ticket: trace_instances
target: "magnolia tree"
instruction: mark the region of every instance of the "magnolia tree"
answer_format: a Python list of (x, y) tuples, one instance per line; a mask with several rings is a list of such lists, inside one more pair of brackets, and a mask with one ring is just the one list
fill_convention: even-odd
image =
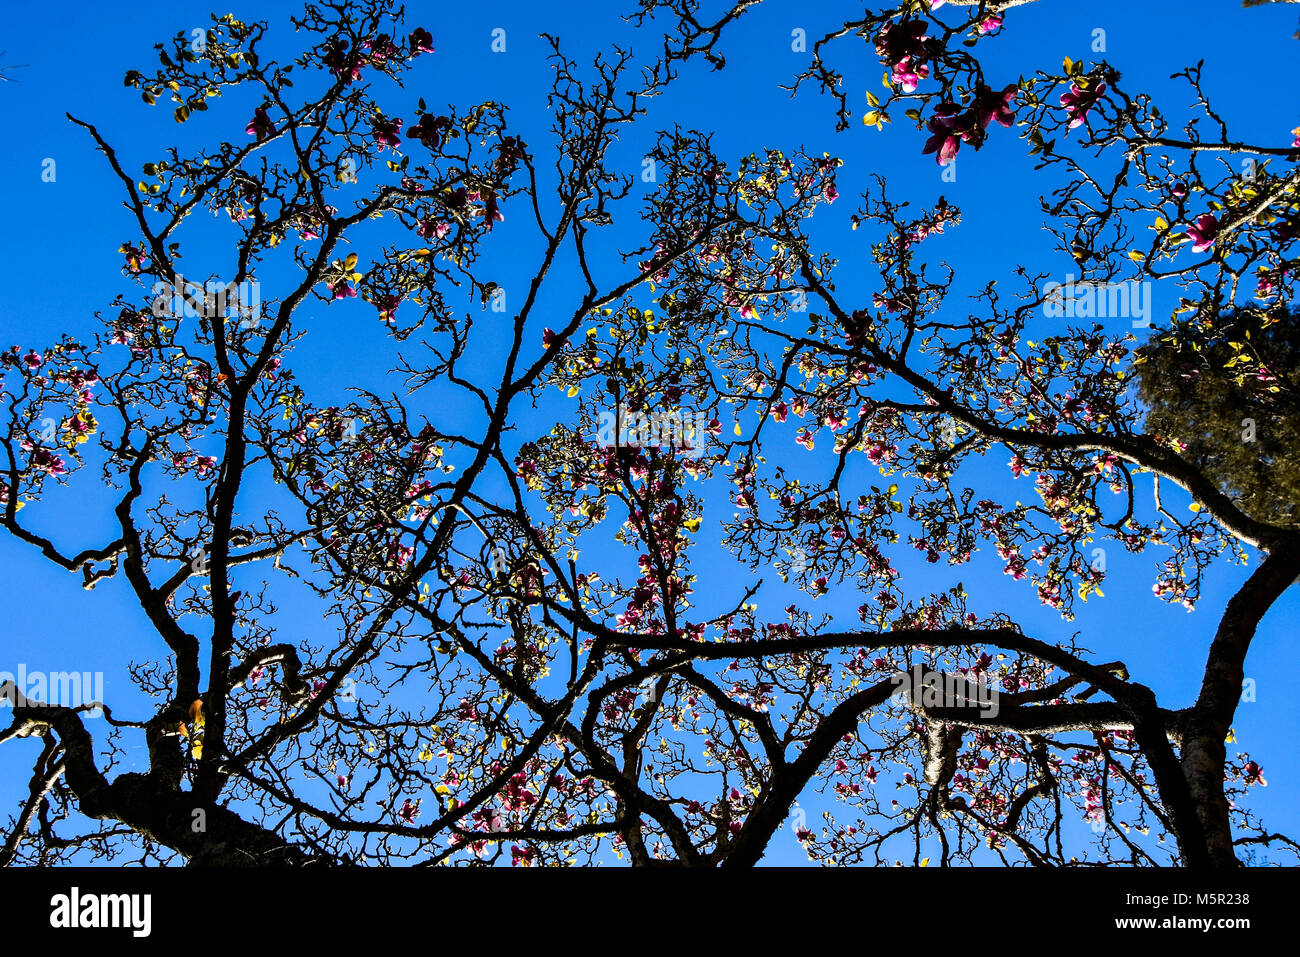
[[(131, 288), (103, 313), (103, 328), (4, 352), (3, 524), (11, 537), (92, 587), (130, 589), (158, 653), (129, 669), (139, 691), (76, 707), (5, 686), (14, 710), (0, 742), (30, 758), (30, 788), (8, 824), (2, 859), (26, 863), (118, 857), (203, 864), (496, 863), (756, 864), (788, 820), (810, 858), (832, 863), (1235, 864), (1296, 847), (1248, 810), (1261, 765), (1227, 746), (1255, 627), (1300, 571), (1300, 537), (1289, 509), (1245, 508), (1229, 474), (1188, 452), (1192, 436), (1146, 429), (1133, 337), (1077, 316), (1032, 339), (1026, 327), (1063, 306), (1063, 291), (1026, 267), (961, 303), (928, 238), (960, 227), (955, 204), (911, 205), (876, 180), (851, 215), (877, 291), (857, 300), (810, 234), (810, 216), (842, 198), (836, 180), (865, 159), (791, 151), (719, 157), (708, 134), (674, 128), (652, 135), (648, 179), (615, 166), (610, 151), (697, 56), (722, 69), (727, 32), (758, 0), (704, 14), (693, 0), (646, 0), (630, 19), (663, 53), (650, 63), (616, 48), (582, 68), (552, 38), (551, 138), (525, 143), (501, 103), (437, 107), (407, 94), (400, 81), (435, 52), (435, 37), (373, 0), (334, 0), (295, 17), (297, 58), (273, 59), (269, 27), (226, 16), (158, 47), (159, 68), (125, 75), (145, 101), (228, 130), (204, 148), (130, 156), (77, 118), (122, 185), (133, 235), (120, 249)], [(1152, 350), (1196, 374), (1231, 379), (1233, 397), (1270, 408), (1295, 394), (1294, 366), (1236, 332), (1284, 321), (1296, 278), (1298, 133), (1247, 143), (1232, 136), (1190, 67), (1196, 114), (1179, 129), (1103, 60), (1042, 64), (1020, 77), (986, 76), (980, 58), (1027, 2), (910, 2), (830, 26), (791, 87), (846, 126), (856, 117), (941, 167), (992, 138), (1020, 139), (1057, 188), (1042, 200), (1042, 224), (1074, 258), (1081, 283), (1176, 282), (1182, 299)], [(1194, 608), (1206, 577), (1235, 562), (1253, 567), (1225, 608), (1199, 610), (1209, 648), (1195, 701), (1158, 701), (1152, 679), (1086, 650), (1090, 637), (1026, 634), (1009, 613), (1023, 592), (1067, 618), (1106, 578), (1096, 542), (1156, 573), (1155, 595)], [(390, 389), (359, 386), (341, 403), (334, 382), (290, 361), (320, 333), (307, 318), (363, 308), (387, 330)], [(181, 261), (199, 213), (214, 213), (233, 230), (223, 274), (189, 275)], [(883, 63), (882, 94), (851, 104), (834, 62), (839, 52)], [(102, 541), (52, 531), (51, 510), (100, 507), (113, 529)], [(971, 598), (955, 578), (980, 552), (997, 554), (1006, 586)], [(775, 587), (805, 593), (776, 616), (760, 615), (758, 596)], [(935, 570), (909, 582), (895, 563), (916, 548)], [(615, 216), (639, 238), (610, 255)], [(727, 551), (753, 576), (717, 570)], [(523, 277), (500, 282), (502, 252)]]

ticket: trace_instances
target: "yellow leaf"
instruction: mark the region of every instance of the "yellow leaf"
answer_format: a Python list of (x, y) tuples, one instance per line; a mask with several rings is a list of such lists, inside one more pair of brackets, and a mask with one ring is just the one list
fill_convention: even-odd
[(1189, 510), (1195, 512), (1199, 512), (1202, 508), (1201, 503), (1194, 502), (1189, 505)]
[(698, 518), (691, 519), (683, 523), (685, 528), (690, 532), (694, 533), (698, 531), (701, 525), (701, 518), (697, 517)]
[(738, 436), (742, 436), (742, 429), (740, 424), (738, 420), (734, 427), (734, 434)]
[(580, 392), (580, 386), (574, 385), (570, 386), (567, 392), (568, 397), (573, 397), (577, 396)]
[(923, 859), (920, 863), (920, 867), (928, 867), (930, 859), (929, 857)]
[(358, 255), (355, 253), (350, 253), (344, 261), (344, 269), (349, 272), (353, 270), (358, 260)]

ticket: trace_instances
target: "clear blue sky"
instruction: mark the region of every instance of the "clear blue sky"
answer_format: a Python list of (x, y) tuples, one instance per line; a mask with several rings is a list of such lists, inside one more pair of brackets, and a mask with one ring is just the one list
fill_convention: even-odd
[[(208, 3), (129, 4), (21, 2), (10, 2), (0, 46), (16, 82), (0, 85), (0, 111), (8, 136), (0, 162), (8, 225), (0, 240), (7, 281), (0, 285), (0, 346), (42, 347), (65, 331), (88, 336), (95, 327), (92, 314), (127, 289), (116, 247), (136, 235), (115, 181), (83, 131), (65, 120), (65, 110), (97, 124), (131, 169), (156, 158), (181, 133), (165, 108), (148, 109), (120, 81), (127, 68), (151, 69), (153, 43), (207, 23)], [(831, 26), (817, 4), (766, 4), (744, 18), (723, 41), (729, 67), (715, 74), (694, 63), (671, 93), (654, 102), (647, 123), (618, 147), (633, 177), (656, 126), (680, 125), (716, 130), (715, 149), (732, 160), (763, 147), (831, 152), (846, 159), (838, 185), (844, 200), (819, 214), (814, 235), (848, 260), (863, 253), (851, 240), (847, 218), (873, 171), (887, 175), (892, 193), (928, 206), (941, 194), (962, 208), (965, 221), (926, 251), (955, 265), (963, 288), (975, 288), (1023, 263), (1064, 277), (1070, 262), (1052, 251), (1038, 225), (1039, 184), (1013, 133), (997, 129), (979, 155), (962, 150), (955, 182), (942, 182), (933, 159), (919, 155), (923, 136), (899, 122), (882, 133), (857, 125), (835, 134), (830, 102), (808, 94), (793, 102), (779, 89), (806, 60), (790, 49), (791, 30), (802, 26), (814, 37)], [(1127, 89), (1149, 89), (1174, 116), (1187, 104), (1186, 89), (1169, 83), (1169, 74), (1205, 57), (1207, 87), (1236, 137), (1279, 145), (1300, 119), (1295, 93), (1296, 8), (1283, 5), (1242, 11), (1232, 0), (1201, 0), (1180, 4), (1044, 2), (1010, 10), (1004, 37), (982, 47), (986, 72), (1005, 83), (1069, 56), (1088, 59), (1094, 27), (1107, 30), (1107, 58), (1122, 71)], [(1100, 661), (1119, 657), (1171, 707), (1191, 703), (1218, 613), (1246, 572), (1226, 565), (1214, 570), (1195, 614), (1157, 601), (1151, 593), (1156, 557), (1112, 558), (1105, 598), (1080, 606), (1073, 624), (1038, 604), (1027, 582), (1016, 588), (987, 553), (970, 568), (931, 567), (904, 545), (896, 559), (914, 596), (963, 580), (978, 613), (1006, 610), (1033, 636), (1061, 641), (1075, 630)], [(538, 154), (547, 148), (549, 70), (541, 31), (557, 34), (577, 61), (620, 39), (646, 56), (658, 50), (654, 33), (635, 35), (617, 19), (624, 5), (608, 2), (540, 4), (511, 1), (491, 4), (407, 3), (409, 22), (430, 28), (437, 47), (389, 112), (410, 117), (415, 97), (466, 105), (493, 98), (511, 105), (513, 121)], [(93, 593), (9, 537), (0, 535), (0, 609), (7, 622), (0, 645), (0, 670), (104, 671), (107, 699), (133, 718), (146, 714), (123, 669), (124, 659), (156, 657), (159, 648), (126, 590), (107, 584)], [(1294, 625), (1300, 602), (1293, 588), (1264, 620), (1246, 667), (1257, 683), (1257, 700), (1238, 711), (1238, 744), (1263, 764), (1270, 787), (1254, 791), (1254, 806), (1274, 830), (1299, 832), (1300, 753), (1293, 747), (1300, 706), (1285, 677), (1294, 669)], [(300, 376), (330, 393), (378, 374), (367, 358), (385, 347), (372, 308), (358, 301), (321, 316), (319, 334), (294, 362)], [(109, 517), (83, 508), (95, 496), (81, 483), (23, 516), (71, 550), (100, 541)], [(866, 88), (877, 89), (882, 68), (861, 41), (847, 41), (835, 55), (856, 110)], [(0, 748), (0, 808), (15, 809), (30, 770), (27, 749)], [(269, 19), (282, 38), (295, 2), (261, 0), (230, 10), (245, 20)], [(775, 837), (768, 861), (798, 864), (804, 855), (788, 830)], [(842, 275), (841, 293), (868, 297), (873, 289), (868, 261), (858, 277)], [(774, 588), (759, 604), (777, 621), (789, 594)], [(850, 622), (855, 594), (821, 599)], [(227, 140), (241, 137), (243, 119), (220, 110)], [(1166, 317), (1175, 292), (1156, 290), (1156, 322)], [(523, 216), (512, 221), (509, 208), (500, 238), (523, 235)], [(616, 233), (630, 241), (641, 235), (627, 210)], [(491, 30), (507, 30), (507, 53), (491, 53)], [(522, 247), (498, 246), (502, 264), (533, 245), (531, 236)], [(41, 182), (42, 162), (57, 162), (56, 182)], [(725, 601), (739, 591), (744, 570), (735, 571)], [(995, 454), (992, 473), (1005, 482), (1005, 464)], [(817, 801), (804, 801), (815, 823)]]

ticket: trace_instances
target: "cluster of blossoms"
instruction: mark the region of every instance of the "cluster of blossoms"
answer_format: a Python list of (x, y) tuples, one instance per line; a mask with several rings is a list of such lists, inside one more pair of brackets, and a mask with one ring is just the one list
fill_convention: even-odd
[(148, 346), (137, 340), (150, 328), (151, 314), (146, 310), (135, 310), (124, 306), (115, 322), (110, 340), (113, 344), (128, 345), (134, 355), (145, 355), (150, 351)]
[[(384, 68), (389, 61), (404, 58), (404, 53), (387, 34), (381, 34), (362, 42), (356, 47), (351, 47), (347, 38), (341, 37), (331, 39), (321, 60), (334, 76), (343, 80), (344, 85), (349, 85), (359, 79), (363, 67), (368, 65), (378, 69)], [(421, 54), (434, 52), (432, 35), (424, 28), (415, 28), (408, 37), (409, 54), (412, 58)]]
[(959, 224), (961, 219), (960, 209), (949, 205), (941, 196), (935, 209), (914, 225), (899, 241), (898, 248), (901, 253), (932, 235), (942, 234), (947, 226)]
[(876, 39), (875, 50), (890, 71), (890, 81), (907, 93), (915, 92), (920, 81), (929, 77), (931, 68), (925, 61), (942, 51), (942, 44), (938, 39), (927, 36), (927, 24), (921, 20), (911, 20), (885, 25)]
[(931, 134), (923, 149), (923, 154), (935, 153), (939, 166), (947, 165), (955, 159), (962, 143), (968, 143), (978, 150), (986, 139), (988, 126), (995, 121), (1004, 127), (1010, 127), (1016, 119), (1009, 105), (1019, 92), (1018, 85), (1012, 84), (997, 92), (982, 84), (977, 89), (972, 103), (964, 110), (954, 102), (941, 103), (928, 123), (928, 128)]
[(1158, 599), (1180, 601), (1190, 613), (1194, 608), (1194, 602), (1186, 597), (1189, 591), (1189, 587), (1177, 570), (1172, 561), (1166, 561), (1165, 566), (1165, 571), (1162, 577), (1155, 582), (1152, 587), (1153, 593)]
[(338, 212), (336, 207), (326, 205), (322, 208), (319, 204), (313, 203), (288, 209), (285, 215), (286, 225), (298, 231), (301, 239), (306, 240), (318, 239), (321, 234), (321, 229), (332, 215)]

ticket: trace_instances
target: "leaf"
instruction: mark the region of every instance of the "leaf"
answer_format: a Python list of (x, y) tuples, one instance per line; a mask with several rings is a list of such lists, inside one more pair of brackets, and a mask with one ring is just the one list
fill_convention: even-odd
[(734, 434), (738, 436), (742, 436), (742, 429), (740, 424), (738, 420), (734, 427)]
[(350, 253), (344, 261), (344, 270), (349, 272), (353, 271), (358, 260), (358, 255), (355, 253)]
[(869, 90), (866, 92), (866, 96), (869, 106), (875, 107), (879, 105), (879, 98)]
[(683, 523), (683, 525), (688, 531), (693, 533), (698, 531), (701, 525), (702, 520), (698, 516)]
[(1139, 250), (1135, 249), (1130, 251), (1128, 255), (1131, 260), (1135, 262), (1143, 262), (1146, 256)]
[(923, 859), (920, 863), (920, 867), (928, 867), (930, 859), (929, 857)]
[(1202, 505), (1197, 502), (1192, 502), (1189, 506), (1189, 510), (1193, 512), (1198, 512), (1202, 510)]
[(1067, 76), (1072, 74), (1075, 66), (1074, 62), (1070, 57), (1066, 56), (1063, 60), (1062, 64), (1063, 70)]

